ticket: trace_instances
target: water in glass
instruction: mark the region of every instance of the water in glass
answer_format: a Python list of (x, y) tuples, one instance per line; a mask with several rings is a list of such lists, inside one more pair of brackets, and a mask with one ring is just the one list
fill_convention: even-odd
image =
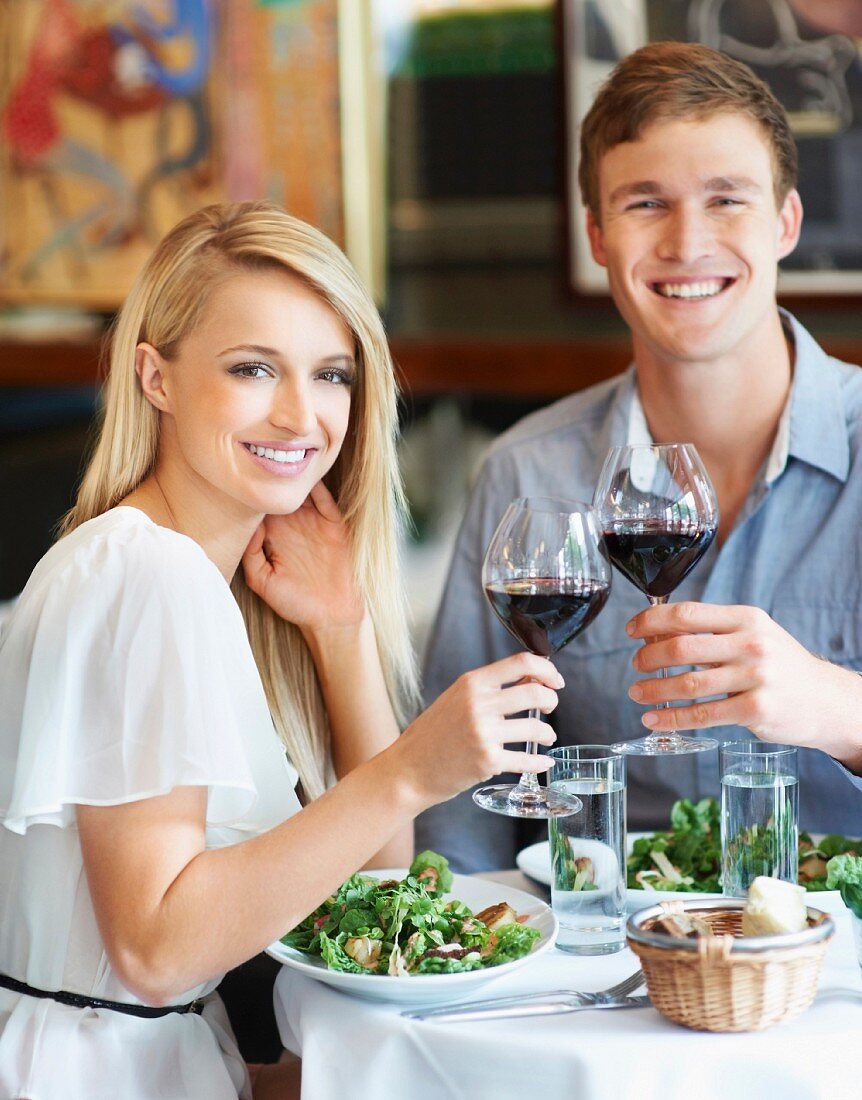
[(796, 777), (766, 771), (723, 774), (721, 782), (722, 879), (724, 892), (731, 896), (744, 897), (752, 880), (761, 875), (777, 878), (796, 883), (798, 878), (798, 782)]
[(552, 905), (560, 924), (557, 946), (562, 950), (580, 954), (604, 954), (619, 950), (624, 944), (625, 881), (625, 784), (619, 780), (593, 779), (570, 779), (552, 783), (554, 788), (579, 797), (583, 804), (581, 815), (553, 819), (548, 823), (552, 864)]

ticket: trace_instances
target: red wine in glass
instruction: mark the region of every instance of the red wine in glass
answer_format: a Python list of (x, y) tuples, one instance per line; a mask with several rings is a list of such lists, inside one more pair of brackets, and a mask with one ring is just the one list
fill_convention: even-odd
[(716, 526), (698, 523), (675, 527), (661, 520), (646, 520), (641, 523), (626, 523), (612, 524), (603, 531), (606, 546), (612, 562), (624, 576), (649, 597), (659, 599), (670, 595), (694, 567), (711, 544), (716, 533)]
[[(715, 491), (693, 444), (672, 444), (668, 445), (635, 445), (612, 448), (604, 463), (594, 501), (600, 517), (606, 549), (614, 566), (633, 584), (646, 595), (651, 605), (663, 604), (705, 554), (718, 530), (719, 514)], [(714, 738), (688, 737), (675, 733), (654, 733), (633, 741), (614, 744), (614, 750), (640, 756), (702, 751), (718, 747)]]
[[(611, 570), (595, 511), (588, 504), (548, 498), (520, 498), (509, 505), (489, 544), (482, 568), (483, 589), (493, 611), (512, 636), (527, 650), (549, 658), (587, 627), (603, 608), (610, 592)], [(476, 789), (472, 797), (480, 807), (509, 816), (538, 819), (571, 815), (583, 807), (579, 798), (551, 788), (541, 788), (534, 773), (525, 772), (517, 784), (497, 784)], [(536, 753), (537, 745), (528, 742), (527, 753)]]
[(585, 629), (605, 606), (610, 590), (609, 582), (602, 580), (589, 580), (581, 582), (547, 577), (538, 577), (489, 584), (485, 586), (485, 594), (497, 616), (509, 632), (525, 648), (541, 656), (551, 657)]

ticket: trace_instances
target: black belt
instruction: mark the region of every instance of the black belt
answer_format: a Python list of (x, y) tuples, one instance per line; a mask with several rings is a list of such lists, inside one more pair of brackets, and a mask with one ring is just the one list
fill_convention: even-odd
[(203, 1001), (195, 1000), (186, 1004), (155, 1007), (119, 1002), (86, 996), (61, 990), (57, 991), (48, 991), (36, 988), (8, 976), (0, 974), (0, 986), (25, 995), (42, 999), (52, 999), (63, 1004), (79, 1008), (93, 1008), (106, 1009), (140, 1017), (151, 1018), (162, 1017), (172, 1013), (189, 1013), (200, 1014), (203, 1010)]

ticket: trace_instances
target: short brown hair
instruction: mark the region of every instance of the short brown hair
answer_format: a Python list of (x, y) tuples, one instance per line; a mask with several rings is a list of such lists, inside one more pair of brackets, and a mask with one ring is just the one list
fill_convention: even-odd
[(581, 126), (578, 179), (584, 204), (600, 222), (599, 167), (603, 155), (618, 144), (636, 140), (645, 126), (659, 120), (709, 117), (722, 112), (743, 114), (759, 126), (772, 151), (775, 198), (779, 207), (797, 182), (797, 150), (784, 109), (767, 85), (744, 64), (710, 48), (696, 43), (658, 42), (645, 46), (622, 59), (601, 87)]

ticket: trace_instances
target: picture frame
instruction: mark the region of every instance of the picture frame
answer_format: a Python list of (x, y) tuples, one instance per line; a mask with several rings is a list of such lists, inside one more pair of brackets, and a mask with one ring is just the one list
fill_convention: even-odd
[[(859, 28), (838, 18), (839, 5), (813, 5), (807, 0), (563, 0), (563, 46), (566, 95), (567, 197), (570, 250), (570, 280), (577, 293), (607, 294), (605, 271), (591, 259), (584, 223), (584, 210), (577, 187), (577, 163), (580, 126), (598, 87), (624, 55), (653, 40), (701, 41), (750, 65), (771, 87), (786, 109), (799, 151), (799, 188), (805, 210), (801, 239), (794, 252), (780, 265), (779, 293), (792, 295), (833, 296), (862, 294), (862, 55)], [(813, 15), (828, 22), (812, 23)]]
[(68, 0), (0, 0), (0, 305), (65, 305), (107, 312), (117, 309), (156, 242), (180, 218), (211, 202), (269, 197), (343, 246), (380, 301), (383, 293), (381, 158), (374, 106), (375, 84), (370, 62), (370, 0), (142, 0), (134, 5), (80, 5)]

